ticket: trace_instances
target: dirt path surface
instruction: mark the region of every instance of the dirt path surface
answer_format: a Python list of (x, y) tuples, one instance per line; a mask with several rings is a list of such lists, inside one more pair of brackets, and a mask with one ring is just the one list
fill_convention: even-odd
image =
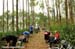
[(33, 36), (29, 39), (29, 43), (25, 44), (25, 48), (23, 49), (48, 49), (48, 44), (46, 44), (43, 37), (43, 33), (41, 32), (37, 33), (39, 34), (33, 34)]

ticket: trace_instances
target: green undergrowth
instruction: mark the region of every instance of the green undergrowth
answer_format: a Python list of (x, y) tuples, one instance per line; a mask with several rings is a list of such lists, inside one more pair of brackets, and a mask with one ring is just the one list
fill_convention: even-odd
[(69, 25), (64, 24), (60, 25), (54, 25), (56, 24), (52, 25), (48, 28), (52, 31), (53, 31), (54, 34), (54, 31), (59, 31), (60, 32), (60, 36), (61, 40), (64, 39), (68, 41), (70, 43), (75, 46), (75, 25), (67, 24)]

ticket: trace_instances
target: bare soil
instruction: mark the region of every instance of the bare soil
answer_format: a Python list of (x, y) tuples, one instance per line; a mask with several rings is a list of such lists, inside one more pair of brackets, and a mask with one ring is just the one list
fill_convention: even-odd
[(33, 34), (32, 37), (31, 36), (28, 43), (24, 45), (25, 48), (23, 49), (48, 49), (48, 44), (45, 43), (43, 36), (43, 32), (38, 32), (40, 33)]

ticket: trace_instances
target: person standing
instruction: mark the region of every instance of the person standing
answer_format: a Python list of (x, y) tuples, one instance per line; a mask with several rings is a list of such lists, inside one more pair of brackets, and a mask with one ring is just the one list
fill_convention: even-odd
[(33, 34), (33, 26), (31, 24), (29, 28), (30, 34)]

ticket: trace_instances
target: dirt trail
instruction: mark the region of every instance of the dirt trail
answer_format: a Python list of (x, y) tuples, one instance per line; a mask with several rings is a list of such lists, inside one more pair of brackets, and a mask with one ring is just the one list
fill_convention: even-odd
[(29, 43), (25, 44), (25, 48), (23, 49), (48, 49), (48, 44), (46, 44), (43, 37), (43, 33), (41, 32), (37, 33), (39, 34), (33, 34), (33, 36), (29, 39)]

